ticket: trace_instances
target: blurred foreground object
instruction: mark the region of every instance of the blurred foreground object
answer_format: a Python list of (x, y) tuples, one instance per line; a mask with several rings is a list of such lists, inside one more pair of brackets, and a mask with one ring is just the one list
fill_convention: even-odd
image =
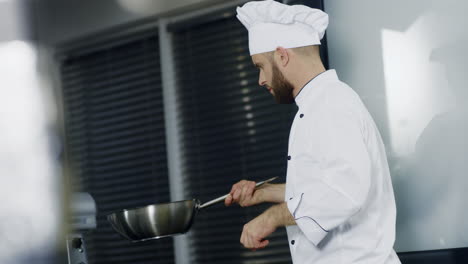
[(0, 234), (2, 238), (0, 242), (0, 263), (30, 263), (27, 259), (48, 259), (53, 257), (59, 237), (61, 209), (60, 186), (60, 169), (58, 157), (59, 144), (54, 131), (54, 119), (50, 100), (47, 104), (45, 89), (40, 87), (41, 82), (36, 71), (36, 53), (33, 47), (22, 41), (14, 41), (0, 44), (0, 82), (1, 86), (0, 93), (0, 173), (1, 177), (0, 192)]
[(56, 127), (56, 110), (47, 76), (41, 76), (38, 70), (42, 68), (36, 47), (26, 40), (30, 28), (27, 23), (25, 10), (31, 1), (11, 0), (1, 0), (0, 5), (0, 140), (0, 243), (0, 263), (11, 264), (36, 263), (59, 263), (59, 248), (64, 246), (61, 235), (63, 227), (62, 214), (63, 200), (61, 190), (62, 181), (59, 154), (61, 146)]

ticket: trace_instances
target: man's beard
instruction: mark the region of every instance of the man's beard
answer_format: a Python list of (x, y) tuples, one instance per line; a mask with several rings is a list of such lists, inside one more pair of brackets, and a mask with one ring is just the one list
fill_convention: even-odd
[(278, 104), (291, 104), (295, 102), (293, 94), (293, 90), (294, 88), (292, 84), (287, 80), (286, 80), (284, 76), (280, 71), (276, 64), (277, 63), (273, 63), (272, 67), (272, 83), (271, 87), (274, 92), (274, 96)]

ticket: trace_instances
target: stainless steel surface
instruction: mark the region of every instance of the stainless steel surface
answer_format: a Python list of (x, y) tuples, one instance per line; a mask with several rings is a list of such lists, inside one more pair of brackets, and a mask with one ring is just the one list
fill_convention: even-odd
[(69, 234), (66, 239), (67, 245), (68, 260), (68, 264), (87, 264), (88, 262), (87, 258), (87, 254), (85, 242), (83, 239), (83, 235), (81, 234)]
[(150, 239), (155, 239), (171, 235), (180, 234), (187, 232), (193, 221), (195, 213), (196, 215), (198, 201), (194, 200), (186, 200), (176, 202), (146, 206), (141, 208), (120, 211), (108, 215), (108, 219), (114, 229), (127, 239), (135, 241), (142, 241)]
[[(176, 235), (186, 233), (190, 228), (199, 209), (201, 209), (223, 201), (228, 195), (221, 196), (202, 205), (197, 199), (150, 205), (144, 207), (132, 209), (128, 209), (113, 213), (108, 215), (108, 220), (113, 228), (124, 237), (133, 241), (142, 241)], [(257, 188), (264, 184), (274, 180), (278, 177), (275, 177), (255, 184)]]
[(92, 196), (89, 193), (78, 192), (71, 194), (70, 209), (70, 232), (66, 237), (67, 246), (68, 264), (88, 264), (87, 255), (86, 244), (83, 238), (84, 233), (96, 228), (96, 221), (97, 209), (96, 204)]

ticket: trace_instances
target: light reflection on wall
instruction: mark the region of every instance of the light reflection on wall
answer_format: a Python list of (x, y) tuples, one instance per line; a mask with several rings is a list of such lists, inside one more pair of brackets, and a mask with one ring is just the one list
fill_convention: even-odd
[(389, 126), (391, 150), (390, 157), (398, 209), (396, 250), (401, 251), (411, 251), (463, 247), (468, 246), (468, 215), (466, 208), (468, 198), (466, 191), (468, 184), (468, 109), (466, 105), (468, 81), (468, 58), (466, 48), (467, 34), (454, 33), (451, 29), (460, 27), (458, 20), (440, 12), (435, 8), (422, 14), (404, 32), (382, 29), (382, 45)]
[(438, 63), (431, 62), (430, 57), (432, 50), (439, 45), (441, 40), (430, 32), (433, 19), (429, 16), (421, 16), (404, 32), (382, 29), (383, 64), (385, 76), (385, 83), (387, 99), (387, 108), (391, 138), (391, 148), (395, 155), (404, 156), (412, 153), (417, 139), (434, 115), (447, 111), (453, 103), (453, 96), (447, 88), (447, 82), (443, 72), (443, 66)]

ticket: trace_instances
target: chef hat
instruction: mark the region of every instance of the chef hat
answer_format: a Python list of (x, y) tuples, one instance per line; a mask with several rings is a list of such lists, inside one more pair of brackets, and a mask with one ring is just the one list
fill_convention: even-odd
[(323, 37), (328, 24), (328, 15), (321, 10), (312, 8), (302, 5), (293, 5), (291, 6), (279, 3), (272, 0), (256, 1), (249, 2), (237, 8), (237, 17), (243, 25), (247, 28), (249, 35), (249, 45), (250, 55), (273, 51), (279, 46), (286, 48), (293, 48), (314, 45), (320, 45), (320, 41)]

